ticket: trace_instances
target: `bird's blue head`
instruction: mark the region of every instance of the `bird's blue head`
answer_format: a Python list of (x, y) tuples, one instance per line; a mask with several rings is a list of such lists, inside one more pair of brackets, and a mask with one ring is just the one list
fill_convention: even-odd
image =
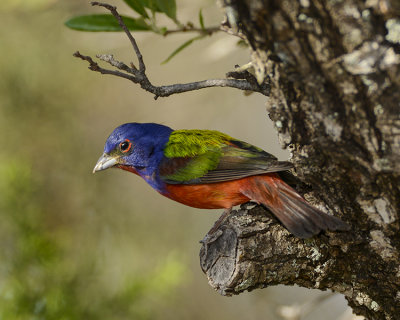
[(111, 167), (118, 167), (138, 174), (144, 177), (152, 175), (163, 157), (163, 150), (168, 140), (170, 135), (173, 130), (166, 126), (154, 123), (126, 123), (116, 128), (111, 134), (106, 141), (103, 154), (98, 161), (93, 172), (104, 170)]

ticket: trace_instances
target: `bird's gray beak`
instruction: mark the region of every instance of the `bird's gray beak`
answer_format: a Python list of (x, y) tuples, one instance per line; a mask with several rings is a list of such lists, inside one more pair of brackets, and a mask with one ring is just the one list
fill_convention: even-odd
[(93, 174), (94, 173), (98, 171), (104, 170), (114, 166), (119, 163), (118, 161), (118, 157), (114, 156), (111, 156), (105, 153), (99, 158), (93, 170)]

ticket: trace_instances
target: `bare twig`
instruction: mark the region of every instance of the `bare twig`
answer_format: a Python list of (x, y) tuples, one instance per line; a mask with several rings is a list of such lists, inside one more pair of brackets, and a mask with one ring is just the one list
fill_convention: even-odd
[(139, 65), (139, 69), (141, 72), (145, 72), (145, 66), (142, 55), (137, 44), (135, 40), (123, 21), (122, 18), (117, 11), (115, 6), (111, 6), (111, 5), (104, 3), (96, 2), (92, 2), (90, 3), (94, 6), (100, 6), (105, 8), (108, 9), (117, 20), (119, 24), (126, 34), (130, 41), (138, 59)]
[[(143, 89), (155, 95), (155, 100), (159, 97), (166, 97), (174, 94), (197, 90), (212, 87), (229, 87), (236, 88), (241, 90), (257, 92), (267, 95), (269, 94), (269, 84), (258, 85), (256, 81), (249, 81), (249, 78), (235, 79), (212, 79), (183, 84), (176, 84), (164, 86), (155, 86), (151, 83), (146, 74), (146, 67), (141, 53), (136, 41), (126, 26), (116, 8), (116, 7), (105, 3), (95, 2), (90, 3), (95, 6), (100, 6), (105, 8), (110, 11), (117, 20), (119, 24), (129, 38), (139, 63), (139, 70), (131, 62), (130, 67), (125, 63), (115, 60), (113, 55), (96, 55), (99, 59), (124, 72), (113, 70), (103, 68), (89, 56), (83, 55), (78, 51), (73, 54), (76, 57), (88, 62), (90, 70), (98, 72), (102, 74), (108, 74), (127, 79), (135, 83), (139, 83)], [(219, 30), (215, 29), (208, 32), (214, 32)], [(189, 31), (199, 31), (194, 28)]]
[(73, 54), (73, 56), (89, 62), (89, 69), (93, 71), (99, 72), (102, 74), (109, 74), (128, 79), (136, 83), (138, 83), (137, 79), (134, 76), (124, 73), (114, 70), (110, 70), (102, 68), (95, 62), (93, 60), (90, 56), (85, 56), (83, 55), (78, 51)]

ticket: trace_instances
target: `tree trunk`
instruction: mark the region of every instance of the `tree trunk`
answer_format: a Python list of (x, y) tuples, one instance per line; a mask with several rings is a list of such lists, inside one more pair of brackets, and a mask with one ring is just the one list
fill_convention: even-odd
[(200, 251), (201, 265), (212, 286), (224, 295), (238, 294), (244, 291), (279, 284), (298, 285), (309, 288), (330, 289), (344, 294), (355, 313), (370, 319), (400, 319), (400, 240), (398, 215), (400, 211), (400, 53), (400, 3), (395, 0), (331, 0), (309, 1), (225, 0), (226, 27), (247, 41), (252, 50), (252, 59), (257, 79), (263, 79), (270, 84), (271, 90), (267, 103), (268, 112), (278, 132), (282, 146), (291, 148), (297, 176), (304, 184), (298, 188), (312, 204), (341, 218), (352, 226), (351, 232), (327, 232), (308, 240), (298, 239), (290, 234), (264, 209), (258, 206), (250, 210), (243, 208), (234, 212), (222, 223), (211, 241)]

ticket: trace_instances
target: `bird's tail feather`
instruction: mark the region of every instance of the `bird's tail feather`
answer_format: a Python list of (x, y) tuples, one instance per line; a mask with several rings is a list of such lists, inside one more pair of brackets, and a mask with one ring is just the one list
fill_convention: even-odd
[(243, 192), (247, 197), (264, 205), (277, 217), (288, 230), (296, 236), (302, 238), (308, 238), (318, 233), (323, 230), (348, 230), (349, 226), (338, 218), (327, 214), (315, 208), (306, 202), (304, 198), (300, 195), (292, 188), (277, 176), (273, 175), (265, 175), (261, 176), (255, 176), (251, 187)]

